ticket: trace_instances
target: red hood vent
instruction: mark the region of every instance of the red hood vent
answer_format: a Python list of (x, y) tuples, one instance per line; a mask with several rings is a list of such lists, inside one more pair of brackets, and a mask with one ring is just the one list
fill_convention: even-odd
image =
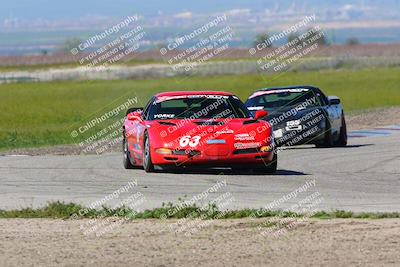
[(244, 121), (243, 124), (244, 125), (256, 123), (258, 123), (258, 120), (252, 119), (250, 120)]
[(211, 121), (199, 121), (193, 122), (196, 124), (202, 126), (222, 126), (226, 123), (219, 121), (213, 121), (209, 120)]
[(163, 125), (172, 126), (176, 126), (176, 124), (171, 122), (163, 121), (158, 121), (159, 124)]

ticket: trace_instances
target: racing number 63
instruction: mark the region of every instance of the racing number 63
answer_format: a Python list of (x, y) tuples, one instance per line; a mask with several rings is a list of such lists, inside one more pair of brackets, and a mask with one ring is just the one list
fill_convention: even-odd
[(179, 144), (180, 144), (181, 147), (186, 147), (188, 144), (191, 147), (195, 147), (199, 144), (201, 137), (199, 136), (193, 136), (195, 137), (187, 136), (183, 136), (180, 140)]

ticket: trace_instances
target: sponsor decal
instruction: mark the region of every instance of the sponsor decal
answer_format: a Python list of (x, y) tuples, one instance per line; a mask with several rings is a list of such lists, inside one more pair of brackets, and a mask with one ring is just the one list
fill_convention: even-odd
[(289, 121), (286, 123), (288, 127), (296, 126), (300, 125), (300, 120), (292, 120), (294, 121)]
[(256, 106), (252, 107), (248, 107), (248, 110), (252, 111), (257, 110), (255, 111), (262, 110), (265, 108), (263, 106)]
[(301, 121), (299, 120), (292, 120), (294, 121), (289, 121), (285, 124), (287, 125), (286, 128), (287, 131), (294, 130), (302, 130), (302, 128)]
[(262, 91), (256, 92), (249, 97), (249, 98), (253, 98), (258, 96), (270, 94), (283, 93), (293, 93), (308, 92), (309, 90), (310, 89), (302, 88), (297, 88), (293, 89), (282, 89), (276, 90)]
[(226, 99), (230, 98), (228, 96), (218, 95), (189, 95), (186, 97), (191, 98), (204, 98), (219, 99)]
[(198, 95), (187, 95), (169, 96), (162, 96), (157, 98), (154, 102), (154, 104), (170, 100), (180, 99), (193, 98), (201, 98), (220, 99), (228, 99), (229, 97), (230, 96), (218, 95), (212, 95), (200, 94)]
[(258, 142), (253, 142), (251, 143), (235, 143), (234, 146), (236, 149), (240, 149), (257, 148), (261, 146), (262, 145)]
[(241, 134), (236, 134), (234, 138), (234, 140), (239, 141), (254, 141), (255, 139), (255, 137), (250, 135), (251, 134), (245, 133)]
[(167, 118), (171, 119), (175, 117), (175, 114), (155, 114), (154, 117), (156, 119), (162, 119)]
[(227, 130), (221, 130), (216, 132), (216, 134), (220, 135), (221, 134), (230, 134), (234, 133), (234, 131), (230, 129), (225, 129)]

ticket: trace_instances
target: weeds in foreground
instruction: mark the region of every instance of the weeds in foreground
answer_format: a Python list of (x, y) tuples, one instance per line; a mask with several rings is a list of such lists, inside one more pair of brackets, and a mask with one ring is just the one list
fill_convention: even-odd
[[(132, 219), (179, 219), (183, 218), (204, 219), (234, 219), (245, 218), (286, 217), (299, 218), (305, 215), (291, 212), (275, 210), (251, 209), (247, 209), (223, 211), (219, 210), (215, 204), (209, 204), (204, 207), (199, 207), (195, 205), (188, 206), (181, 203), (176, 204), (170, 203), (161, 205), (163, 207), (142, 211), (144, 212), (136, 212), (129, 208), (122, 206), (114, 209), (104, 206), (100, 209), (90, 209), (78, 204), (70, 203), (65, 203), (57, 201), (49, 203), (45, 206), (37, 209), (29, 208), (8, 211), (0, 210), (0, 218), (47, 218), (62, 219), (75, 218), (79, 219), (86, 218), (111, 217), (114, 216)], [(370, 212), (356, 213), (349, 211), (335, 210), (333, 211), (319, 211), (313, 214), (310, 218), (327, 219), (334, 219), (338, 218), (343, 219), (351, 218), (366, 219), (400, 218), (400, 212)]]

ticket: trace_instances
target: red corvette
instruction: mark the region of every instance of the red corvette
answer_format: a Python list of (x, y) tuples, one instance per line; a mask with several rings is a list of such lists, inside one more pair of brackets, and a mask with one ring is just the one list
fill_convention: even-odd
[(277, 168), (277, 156), (272, 132), (269, 123), (260, 119), (267, 115), (266, 111), (261, 110), (256, 113), (253, 118), (248, 110), (240, 100), (232, 94), (224, 92), (203, 91), (205, 92), (175, 92), (161, 93), (152, 97), (145, 108), (132, 108), (128, 110), (123, 126), (123, 159), (124, 167), (128, 169), (139, 167), (143, 167), (147, 173), (159, 168), (194, 166), (215, 167), (230, 167), (234, 169), (247, 169), (268, 173), (274, 173)]

